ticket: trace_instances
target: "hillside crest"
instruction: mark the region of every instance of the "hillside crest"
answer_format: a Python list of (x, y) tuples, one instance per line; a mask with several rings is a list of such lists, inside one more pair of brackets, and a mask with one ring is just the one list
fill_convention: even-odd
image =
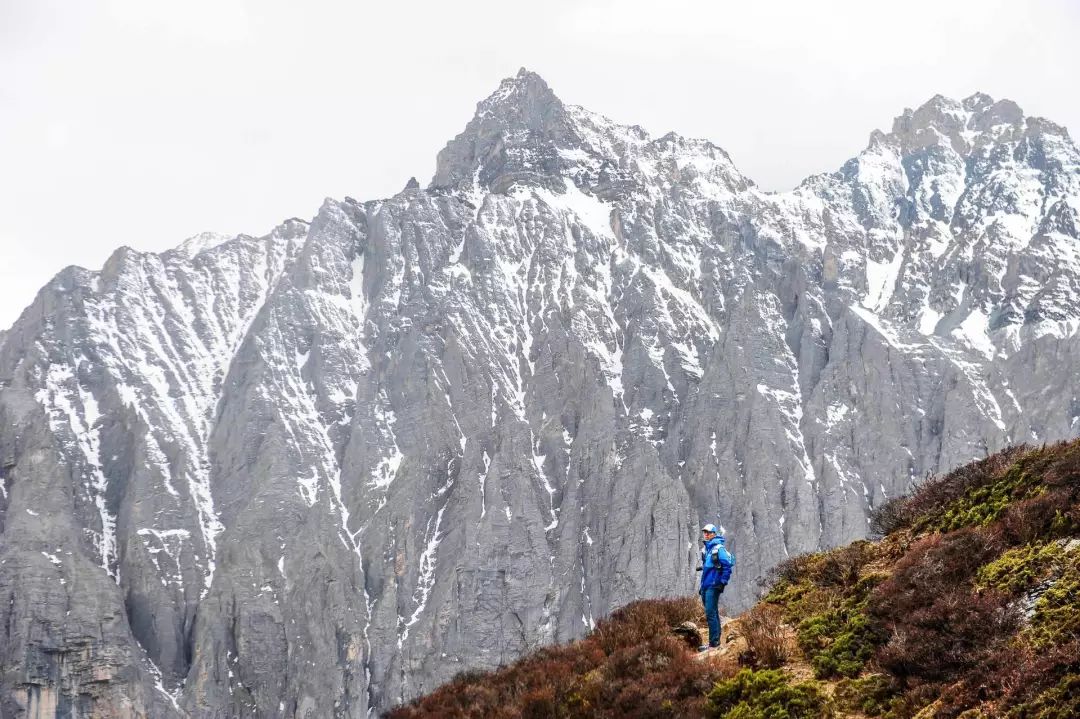
[(777, 567), (761, 602), (737, 618), (726, 621), (721, 648), (698, 655), (685, 640), (688, 625), (705, 623), (697, 598), (639, 601), (620, 609), (582, 640), (541, 650), (493, 673), (466, 673), (429, 695), (388, 713), (388, 719), (420, 719), (426, 717), (712, 717), (816, 719), (840, 718), (929, 719), (1008, 717), (1028, 719), (1069, 719), (1080, 715), (1080, 440), (1051, 446), (1013, 448), (927, 481), (908, 496), (892, 500), (873, 516), (882, 538), (793, 558)]

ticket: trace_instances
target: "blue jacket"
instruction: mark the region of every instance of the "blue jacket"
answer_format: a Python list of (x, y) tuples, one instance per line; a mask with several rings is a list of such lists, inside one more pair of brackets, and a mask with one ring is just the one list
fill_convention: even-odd
[(717, 536), (707, 542), (702, 550), (703, 569), (701, 580), (701, 589), (723, 585), (729, 582), (731, 573), (735, 563), (735, 558), (726, 549), (724, 536)]

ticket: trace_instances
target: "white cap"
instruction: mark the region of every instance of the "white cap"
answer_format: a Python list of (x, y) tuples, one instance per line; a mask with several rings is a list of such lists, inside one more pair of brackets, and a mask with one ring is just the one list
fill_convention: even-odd
[(718, 532), (717, 527), (711, 523), (703, 526), (701, 531), (707, 531), (711, 533), (717, 534)]

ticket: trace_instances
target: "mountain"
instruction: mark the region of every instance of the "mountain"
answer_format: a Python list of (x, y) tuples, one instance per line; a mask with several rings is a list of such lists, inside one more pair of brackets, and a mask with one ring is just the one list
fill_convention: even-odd
[(705, 618), (698, 598), (640, 600), (618, 609), (584, 639), (532, 653), (494, 672), (466, 672), (432, 693), (390, 711), (387, 719), (509, 719), (513, 717), (652, 719), (660, 717), (714, 717), (816, 719), (1004, 717), (1038, 719), (1071, 719), (1080, 715), (1080, 465), (1080, 441), (1037, 447), (1015, 447), (922, 484), (912, 496), (891, 500), (876, 511), (877, 527), (887, 533), (879, 542), (859, 541), (833, 550), (794, 557), (777, 566), (764, 600), (740, 617), (725, 622), (719, 649), (696, 653)]
[(740, 565), (728, 598), (733, 609), (750, 606), (758, 577), (791, 555), (844, 544), (867, 535), (870, 512), (923, 478), (1020, 441), (1053, 442), (1079, 433), (1080, 155), (1064, 129), (980, 94), (959, 102), (938, 96), (900, 118), (836, 173), (809, 178), (791, 193), (762, 192), (717, 145), (672, 134), (657, 138), (560, 101), (539, 76), (524, 70), (501, 84), (438, 157), (434, 180), (381, 201), (327, 200), (310, 223), (290, 219), (264, 237), (202, 235), (160, 255), (120, 248), (98, 272), (68, 267), (42, 290), (0, 342), (0, 597), (0, 714), (20, 717), (96, 711), (99, 716), (300, 717), (363, 716), (429, 690), (466, 668), (494, 668), (537, 646), (578, 637), (629, 600), (691, 593), (699, 523), (722, 522)]

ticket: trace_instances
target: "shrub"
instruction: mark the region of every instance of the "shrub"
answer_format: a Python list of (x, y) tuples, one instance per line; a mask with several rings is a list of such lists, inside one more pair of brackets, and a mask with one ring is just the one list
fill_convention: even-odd
[(935, 707), (935, 716), (944, 719), (967, 716), (972, 707), (983, 707), (990, 717), (1075, 717), (1076, 707), (1064, 702), (1059, 705), (1070, 708), (1063, 713), (1047, 713), (1048, 708), (1066, 697), (1057, 691), (1067, 676), (1080, 674), (1080, 641), (1044, 648), (1036, 648), (1018, 639), (1002, 645), (975, 668), (965, 673), (960, 681), (950, 686), (948, 692), (943, 692)]
[(1053, 455), (1053, 462), (1045, 469), (1043, 478), (1047, 485), (1058, 487), (1080, 488), (1080, 443), (1073, 441), (1065, 441), (1052, 446), (1050, 450)]
[(862, 678), (841, 680), (836, 687), (834, 698), (838, 708), (846, 712), (856, 712), (871, 716), (880, 716), (890, 709), (891, 700), (895, 698), (896, 690), (890, 678), (881, 674), (873, 674)]
[(1067, 562), (1063, 573), (1036, 602), (1030, 626), (1027, 633), (1033, 643), (1039, 647), (1052, 647), (1080, 639), (1080, 568), (1076, 561)]
[(936, 521), (928, 520), (926, 525), (944, 531), (953, 530), (971, 526), (986, 526), (1002, 515), (1014, 501), (1033, 496), (1045, 491), (1045, 487), (1035, 483), (1029, 474), (1025, 472), (1022, 463), (1016, 463), (1004, 476), (1000, 481), (971, 489), (962, 497), (951, 505)]
[(1080, 674), (1075, 673), (1066, 675), (1058, 684), (1042, 693), (1029, 702), (1013, 707), (1009, 712), (1008, 717), (1018, 719), (1074, 719), (1080, 716)]
[(887, 619), (900, 619), (911, 612), (924, 607), (937, 596), (954, 590), (967, 584), (980, 567), (997, 556), (1001, 548), (995, 537), (983, 530), (968, 528), (945, 535), (934, 534), (918, 540), (904, 556), (894, 565), (893, 574), (878, 586), (871, 598), (871, 613)]
[[(1052, 714), (1047, 709), (1057, 700), (1063, 708), (1070, 706), (1058, 689), (1069, 687), (1068, 677), (1080, 676), (1080, 640), (1048, 648), (1038, 649), (1033, 647), (1021, 646), (1014, 656), (1004, 658), (1001, 664), (1004, 670), (999, 673), (1005, 677), (1000, 684), (1003, 696), (998, 704), (999, 714), (1018, 718), (1080, 716), (1076, 713)], [(1073, 705), (1069, 711), (1076, 712), (1077, 708)]]
[(592, 635), (606, 655), (610, 654), (623, 647), (639, 645), (654, 637), (667, 634), (670, 629), (685, 621), (703, 621), (703, 607), (699, 601), (690, 597), (686, 598), (637, 601), (620, 608), (598, 623)]
[(895, 565), (893, 575), (874, 590), (869, 601), (869, 614), (881, 622), (891, 635), (889, 641), (875, 656), (882, 668), (901, 678), (911, 677), (932, 681), (947, 679), (978, 663), (988, 650), (1014, 632), (1019, 622), (1019, 614), (1008, 606), (1008, 596), (992, 590), (975, 592), (971, 585), (972, 576), (1000, 551), (996, 541), (986, 530), (968, 528), (945, 535), (932, 535), (921, 540)]
[(825, 552), (809, 553), (791, 557), (778, 564), (770, 573), (773, 586), (785, 584), (797, 584), (808, 581), (820, 586), (831, 587), (852, 587), (859, 581), (862, 568), (876, 556), (876, 545), (870, 541), (861, 540)]
[(841, 677), (854, 677), (860, 674), (877, 649), (885, 640), (884, 632), (880, 626), (858, 608), (847, 611), (837, 611), (808, 620), (801, 625), (799, 631), (800, 644), (808, 654), (816, 676), (820, 678)]
[(1065, 546), (1060, 542), (1052, 541), (1024, 545), (1007, 550), (999, 557), (978, 569), (977, 578), (979, 586), (993, 588), (1015, 595), (1034, 586), (1039, 582), (1047, 578), (1053, 570), (1061, 566), (1066, 557)]
[(749, 661), (754, 667), (776, 668), (782, 666), (790, 657), (790, 631), (783, 621), (781, 609), (774, 605), (760, 603), (744, 614), (740, 622), (748, 647)]
[[(1012, 504), (1038, 495), (1048, 490), (1063, 490), (1058, 500), (1063, 505), (1071, 505), (1074, 510), (1080, 486), (1080, 443), (1062, 442), (1035, 449), (1022, 446), (1009, 449), (979, 462), (953, 471), (940, 482), (942, 486), (927, 493), (936, 495), (931, 505), (912, 526), (945, 530), (969, 526), (986, 525), (1002, 516)], [(921, 493), (917, 490), (914, 499)], [(956, 474), (958, 479), (950, 480)]]
[(646, 674), (667, 668), (675, 657), (685, 654), (686, 646), (674, 637), (661, 634), (637, 644), (625, 647), (611, 655), (605, 665), (605, 675), (608, 679), (629, 678), (636, 678)]
[(818, 682), (808, 681), (790, 684), (784, 673), (778, 670), (755, 670), (745, 669), (732, 678), (718, 683), (709, 694), (707, 707), (708, 715), (714, 717), (727, 717), (731, 719), (825, 719), (834, 716), (834, 708)]
[(813, 569), (822, 557), (819, 553), (807, 553), (788, 558), (777, 565), (767, 573), (761, 583), (767, 590), (761, 601), (780, 605), (785, 608), (785, 616), (791, 619), (794, 608), (805, 596), (809, 592), (813, 592), (815, 586), (811, 580)]
[(1028, 498), (1017, 497), (1001, 516), (1000, 527), (1004, 540), (1017, 544), (1080, 534), (1080, 441), (1054, 445), (1032, 453), (1033, 457), (1025, 461), (1031, 481), (1026, 494)]
[[(1080, 442), (1064, 442), (1039, 448), (1017, 446), (939, 476), (931, 477), (916, 486), (908, 496), (895, 498), (880, 506), (871, 516), (870, 528), (873, 535), (881, 537), (910, 527), (918, 531), (955, 529), (966, 526), (984, 526), (1000, 518), (1005, 520), (1004, 534), (1009, 543), (1028, 543), (1034, 539), (1047, 537), (1050, 525), (1056, 521), (1055, 537), (1080, 532), (1080, 508), (1076, 505), (1080, 496)], [(1041, 501), (1026, 502), (1048, 488), (1053, 496)]]
[(591, 717), (629, 719), (652, 719), (703, 715), (707, 693), (718, 680), (733, 674), (735, 669), (721, 662), (699, 661), (671, 631), (672, 627), (686, 620), (701, 620), (702, 606), (694, 597), (674, 600), (652, 600), (635, 602), (614, 612), (584, 639), (566, 645), (546, 647), (494, 672), (466, 672), (428, 695), (389, 711), (388, 719), (418, 719), (422, 717), (455, 717), (463, 719), (508, 719), (522, 716), (567, 719)]
[(854, 588), (860, 581), (862, 568), (875, 557), (874, 543), (863, 540), (829, 551), (822, 556), (813, 578), (818, 585), (828, 586), (849, 589)]
[(835, 592), (826, 591), (818, 587), (807, 579), (797, 582), (781, 581), (774, 586), (762, 601), (777, 606), (781, 607), (784, 619), (789, 622), (797, 623), (817, 608), (834, 605), (840, 599)]
[(699, 661), (695, 654), (688, 652), (679, 645), (664, 662), (655, 664), (643, 663), (649, 668), (636, 674), (604, 679), (600, 684), (600, 691), (591, 711), (575, 715), (585, 717), (604, 716), (628, 718), (700, 716), (704, 710), (705, 696), (717, 679), (729, 674), (717, 674), (714, 665), (706, 661)]
[(1003, 540), (1011, 544), (1028, 544), (1036, 541), (1068, 536), (1080, 532), (1080, 523), (1075, 515), (1076, 511), (1077, 498), (1071, 496), (1071, 490), (1056, 488), (1027, 499), (1015, 502), (1008, 507), (1002, 515), (998, 523), (997, 528)]
[(521, 701), (521, 715), (523, 719), (550, 719), (557, 716), (554, 692), (553, 687), (541, 687), (532, 690), (525, 694)]
[(881, 580), (879, 575), (871, 575), (862, 579), (850, 589), (845, 599), (835, 606), (805, 619), (799, 625), (797, 634), (800, 647), (809, 660), (818, 678), (858, 676), (878, 647), (886, 641), (886, 634), (882, 623), (867, 614), (867, 606), (870, 593)]
[(895, 617), (890, 626), (891, 635), (887, 644), (879, 650), (875, 658), (879, 666), (900, 678), (912, 677), (932, 681), (953, 679), (964, 670), (979, 664), (987, 652), (1000, 642), (1007, 641), (1020, 622), (1017, 613), (1008, 607), (1005, 596), (994, 592), (972, 593), (963, 587), (931, 598), (921, 607), (914, 608), (908, 616)]
[(820, 559), (820, 553), (807, 553), (790, 557), (781, 562), (772, 569), (770, 573), (775, 582), (781, 582), (796, 583), (809, 578), (812, 566)]
[(870, 532), (872, 537), (881, 538), (900, 530), (910, 527), (918, 517), (915, 513), (913, 505), (909, 497), (904, 496), (891, 498), (873, 510), (870, 517)]
[[(879, 556), (879, 546), (867, 541), (859, 541), (850, 545), (825, 552), (796, 556), (780, 564), (773, 575), (775, 583), (762, 601), (782, 607), (784, 619), (790, 623), (797, 624), (809, 617), (840, 606), (852, 596), (866, 597), (866, 578), (862, 576), (867, 565)], [(872, 578), (871, 583), (878, 581)]]
[(882, 509), (883, 516), (880, 521), (889, 523), (890, 531), (915, 527), (921, 522), (926, 522), (941, 514), (944, 509), (971, 491), (994, 482), (1021, 457), (1031, 450), (1025, 445), (1020, 445), (957, 468), (945, 474), (929, 478), (917, 485), (909, 496), (886, 504)]

